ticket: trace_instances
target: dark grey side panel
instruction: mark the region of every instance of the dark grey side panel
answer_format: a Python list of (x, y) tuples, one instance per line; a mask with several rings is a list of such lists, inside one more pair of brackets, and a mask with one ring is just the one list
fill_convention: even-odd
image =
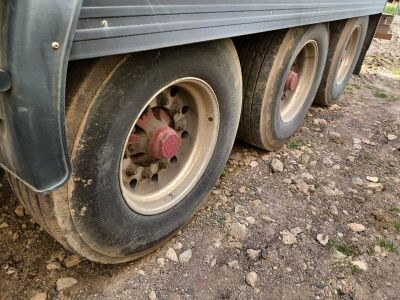
[(225, 0), (216, 1), (206, 0), (200, 1), (176, 0), (84, 0), (74, 39), (71, 55), (71, 59), (80, 59), (145, 50), (242, 35), (303, 25), (374, 14), (382, 12), (386, 0), (296, 0), (255, 0), (251, 1)]

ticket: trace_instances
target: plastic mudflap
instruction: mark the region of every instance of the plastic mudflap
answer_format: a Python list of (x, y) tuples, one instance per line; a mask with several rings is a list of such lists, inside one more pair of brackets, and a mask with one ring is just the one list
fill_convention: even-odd
[(64, 122), (64, 95), (66, 72), (73, 35), (81, 4), (81, 0), (37, 0), (33, 1), (17, 0), (2, 0), (0, 4), (0, 23), (1, 27), (0, 46), (1, 53), (0, 60), (0, 165), (37, 192), (46, 192), (56, 189), (64, 184), (70, 175), (70, 164), (66, 144)]

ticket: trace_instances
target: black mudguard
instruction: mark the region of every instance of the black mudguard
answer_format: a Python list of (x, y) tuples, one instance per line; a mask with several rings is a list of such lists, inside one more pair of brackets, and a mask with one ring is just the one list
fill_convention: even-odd
[(0, 23), (1, 27), (0, 46), (0, 70), (0, 123), (0, 165), (18, 177), (33, 189), (39, 192), (45, 192), (50, 191), (64, 184), (70, 175), (70, 163), (67, 151), (64, 124), (64, 100), (66, 71), (76, 23), (79, 15), (81, 0), (45, 0), (23, 1), (3, 0), (0, 5)]

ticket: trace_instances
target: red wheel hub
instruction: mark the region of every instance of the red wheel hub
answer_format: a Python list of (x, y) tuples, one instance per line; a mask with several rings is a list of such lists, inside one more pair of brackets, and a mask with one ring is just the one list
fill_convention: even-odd
[(284, 91), (294, 91), (298, 85), (299, 77), (298, 73), (294, 72), (295, 71), (290, 71), (288, 75), (287, 79), (285, 83)]
[(181, 140), (179, 134), (174, 129), (170, 127), (171, 119), (166, 111), (157, 109), (151, 109), (140, 117), (136, 124), (141, 129), (136, 133), (131, 134), (129, 139), (128, 146), (130, 145), (132, 158), (138, 163), (143, 165), (147, 165), (154, 162), (154, 160), (160, 160), (172, 158), (177, 155), (181, 145)]
[(167, 159), (171, 158), (176, 155), (180, 147), (180, 139), (176, 131), (170, 127), (160, 127), (154, 131), (149, 141), (148, 148), (150, 155), (158, 159)]

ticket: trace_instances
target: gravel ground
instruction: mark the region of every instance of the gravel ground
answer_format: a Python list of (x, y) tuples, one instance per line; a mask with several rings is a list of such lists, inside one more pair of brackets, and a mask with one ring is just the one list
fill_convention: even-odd
[(304, 125), (282, 150), (272, 153), (267, 153), (237, 142), (220, 181), (211, 194), (208, 201), (190, 224), (172, 240), (155, 252), (135, 262), (119, 265), (100, 265), (86, 261), (66, 251), (27, 216), (4, 178), (0, 192), (0, 299), (7, 299), (85, 299), (315, 299), (400, 299), (400, 37), (400, 23), (398, 18), (394, 29), (397, 33), (393, 41), (374, 41), (360, 77), (353, 78), (342, 98), (330, 109), (313, 107)]

